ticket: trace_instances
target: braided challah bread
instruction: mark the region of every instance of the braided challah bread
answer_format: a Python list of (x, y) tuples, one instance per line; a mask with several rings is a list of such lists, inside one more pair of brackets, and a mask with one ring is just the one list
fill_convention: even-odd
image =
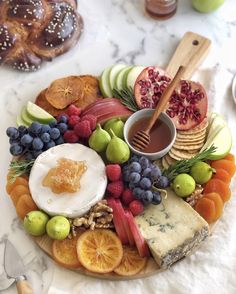
[(77, 4), (76, 0), (0, 0), (0, 64), (7, 64), (18, 70), (25, 71), (34, 71), (39, 68), (43, 60), (51, 60), (55, 57), (67, 51), (77, 43), (83, 29), (83, 22), (82, 18), (76, 11)]

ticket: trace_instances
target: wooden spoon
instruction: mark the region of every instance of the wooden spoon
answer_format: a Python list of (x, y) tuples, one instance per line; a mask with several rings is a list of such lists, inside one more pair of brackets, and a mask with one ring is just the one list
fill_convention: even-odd
[(156, 108), (149, 121), (146, 128), (143, 130), (138, 131), (134, 136), (131, 143), (134, 148), (140, 151), (141, 151), (147, 147), (150, 143), (150, 132), (153, 126), (161, 113), (165, 108), (173, 92), (179, 83), (185, 72), (185, 68), (184, 66), (180, 66), (176, 74), (173, 79), (169, 85), (163, 93), (159, 103), (158, 103)]

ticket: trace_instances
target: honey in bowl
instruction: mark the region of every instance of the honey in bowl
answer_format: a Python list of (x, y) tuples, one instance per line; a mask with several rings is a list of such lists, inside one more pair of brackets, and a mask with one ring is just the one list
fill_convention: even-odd
[[(155, 122), (155, 123), (150, 132), (150, 142), (146, 148), (142, 150), (142, 152), (147, 153), (154, 153), (160, 151), (164, 149), (170, 144), (172, 139), (171, 136), (171, 131), (166, 123), (159, 119)], [(143, 117), (138, 120), (131, 126), (129, 131), (128, 134), (128, 140), (132, 146), (132, 141), (135, 134), (139, 131), (144, 130), (147, 125), (149, 120), (150, 120), (150, 117)]]

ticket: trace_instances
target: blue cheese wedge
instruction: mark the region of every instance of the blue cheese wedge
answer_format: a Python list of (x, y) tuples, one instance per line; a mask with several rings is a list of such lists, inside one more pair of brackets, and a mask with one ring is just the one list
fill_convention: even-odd
[(140, 231), (147, 243), (157, 264), (162, 268), (168, 268), (174, 263), (188, 254), (203, 241), (204, 241), (209, 234), (209, 228), (208, 224), (191, 206), (169, 189), (167, 198), (163, 200), (160, 205), (149, 205), (142, 214), (135, 217), (135, 219), (140, 229)]

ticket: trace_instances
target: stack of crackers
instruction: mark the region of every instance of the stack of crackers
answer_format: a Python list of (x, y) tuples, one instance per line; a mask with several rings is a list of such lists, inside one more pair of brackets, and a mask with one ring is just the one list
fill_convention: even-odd
[(176, 139), (174, 144), (170, 150), (162, 159), (162, 164), (165, 169), (166, 169), (171, 165), (177, 161), (180, 160), (185, 159), (189, 159), (199, 153), (205, 142), (206, 137), (207, 133), (208, 120), (206, 117), (199, 125), (192, 129), (187, 131), (177, 131), (177, 134)]

